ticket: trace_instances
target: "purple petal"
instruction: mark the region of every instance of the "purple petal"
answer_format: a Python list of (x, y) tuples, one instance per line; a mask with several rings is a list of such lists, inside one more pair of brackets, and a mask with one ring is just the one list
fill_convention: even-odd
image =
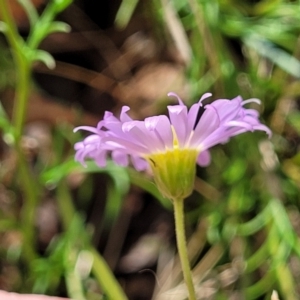
[(128, 155), (126, 153), (116, 150), (117, 151), (112, 151), (111, 157), (112, 155), (112, 160), (118, 164), (118, 165), (123, 166), (123, 167), (128, 166), (129, 161), (128, 160)]
[(210, 152), (206, 150), (201, 152), (200, 153), (197, 158), (197, 162), (200, 166), (205, 167), (209, 165), (211, 160)]
[(205, 111), (199, 121), (194, 131), (194, 133), (191, 139), (190, 144), (192, 146), (196, 147), (200, 145), (204, 139), (215, 131), (218, 127), (220, 123), (220, 122), (218, 114), (216, 110), (213, 106), (208, 106), (207, 104)]
[(188, 117), (187, 132), (192, 132), (196, 123), (196, 122), (201, 104), (199, 103), (197, 103), (192, 105), (188, 113)]
[(261, 104), (261, 100), (260, 100), (256, 98), (252, 98), (242, 101), (242, 104), (243, 106), (249, 103), (256, 103), (260, 105)]
[(142, 146), (148, 149), (148, 152), (155, 152), (164, 150), (164, 146), (161, 142), (153, 132), (148, 130), (145, 126), (145, 123), (141, 121), (131, 121), (133, 122), (129, 122), (123, 123), (122, 130), (127, 133), (134, 138), (136, 142), (140, 144)]
[(198, 103), (192, 105), (188, 113), (188, 120), (187, 131), (188, 133), (192, 131), (193, 130), (196, 123), (196, 122), (198, 115), (200, 107), (202, 107), (202, 102), (209, 97), (213, 95), (210, 93), (205, 93), (200, 99), (198, 102)]
[(148, 168), (148, 164), (147, 161), (142, 158), (141, 158), (137, 156), (132, 156), (132, 163), (134, 167), (137, 171), (142, 171), (147, 169)]
[(254, 130), (257, 130), (266, 132), (266, 134), (267, 134), (270, 139), (272, 135), (272, 134), (271, 130), (266, 126), (262, 124), (258, 124), (260, 125), (255, 125), (254, 128)]
[(112, 137), (103, 138), (102, 142), (112, 146), (113, 147), (121, 148), (122, 149), (126, 149), (129, 154), (134, 154), (139, 155), (148, 154), (149, 152), (149, 150), (147, 148), (140, 145), (119, 137), (115, 137), (111, 136)]
[(162, 144), (166, 148), (172, 148), (173, 146), (173, 135), (171, 127), (170, 121), (166, 116), (162, 115), (159, 115), (161, 116), (146, 118), (145, 121), (145, 125), (148, 130), (153, 131)]
[(217, 100), (210, 104), (210, 106), (213, 106), (217, 111), (221, 122), (226, 122), (235, 118), (239, 112), (241, 108), (240, 102), (236, 101), (222, 100)]
[(83, 130), (91, 132), (97, 134), (99, 133), (99, 130), (97, 128), (89, 126), (79, 126), (75, 128), (74, 127), (73, 132), (76, 132), (80, 130)]
[(245, 120), (238, 121), (240, 120), (231, 120), (233, 121), (229, 121), (222, 126), (233, 127), (242, 127), (249, 131), (253, 131), (253, 126), (248, 122), (243, 121)]
[(182, 105), (175, 105), (173, 106), (168, 106), (169, 115), (171, 124), (172, 124), (176, 133), (180, 148), (181, 147), (183, 147), (186, 141), (187, 137), (187, 132), (186, 132), (188, 124), (187, 115), (187, 107)]
[(129, 117), (127, 113), (128, 110), (129, 112), (130, 108), (127, 106), (123, 106), (121, 112), (120, 117), (120, 121), (123, 122), (127, 122), (132, 121), (132, 118)]
[(96, 152), (94, 157), (90, 157), (93, 158), (95, 160), (96, 164), (100, 167), (104, 167), (106, 166), (107, 152), (105, 151), (101, 151), (101, 150)]
[(181, 99), (177, 94), (173, 92), (169, 92), (167, 95), (167, 96), (172, 97), (178, 98), (177, 99), (180, 105), (184, 105), (183, 101)]
[(199, 106), (202, 106), (202, 102), (206, 99), (212, 96), (212, 94), (210, 93), (206, 93), (204, 94), (203, 94), (198, 103), (201, 105)]

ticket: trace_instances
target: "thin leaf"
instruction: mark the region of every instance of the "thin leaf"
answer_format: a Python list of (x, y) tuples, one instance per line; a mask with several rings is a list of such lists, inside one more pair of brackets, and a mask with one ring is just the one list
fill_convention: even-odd
[(252, 34), (243, 39), (246, 45), (254, 49), (261, 55), (269, 59), (276, 65), (283, 69), (283, 70), (297, 78), (300, 78), (300, 61), (285, 51), (279, 48), (276, 48), (274, 44), (263, 38), (257, 35)]
[(120, 29), (124, 29), (128, 24), (138, 3), (138, 0), (123, 0), (121, 3), (121, 4), (116, 16), (115, 21), (116, 26)]

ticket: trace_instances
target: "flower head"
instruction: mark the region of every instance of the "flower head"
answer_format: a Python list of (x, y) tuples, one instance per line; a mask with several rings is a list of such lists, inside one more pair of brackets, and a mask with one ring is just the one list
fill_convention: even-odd
[(270, 137), (271, 133), (269, 128), (259, 122), (259, 114), (256, 110), (244, 108), (245, 104), (252, 102), (260, 103), (259, 99), (250, 99), (245, 101), (239, 96), (231, 100), (225, 99), (220, 99), (204, 106), (204, 111), (198, 121), (199, 110), (203, 105), (203, 100), (211, 96), (210, 92), (204, 94), (199, 101), (188, 109), (177, 95), (172, 92), (167, 95), (177, 97), (179, 104), (168, 106), (169, 118), (164, 115), (149, 117), (142, 121), (134, 120), (126, 113), (130, 110), (128, 106), (123, 106), (119, 120), (110, 112), (106, 112), (103, 119), (98, 124), (97, 128), (86, 126), (77, 127), (75, 131), (82, 129), (93, 133), (82, 141), (75, 144), (76, 155), (75, 159), (83, 164), (86, 158), (91, 158), (101, 167), (105, 166), (109, 153), (114, 162), (122, 166), (127, 166), (130, 161), (137, 170), (144, 170), (150, 166), (156, 183), (163, 195), (170, 199), (184, 198), (192, 192), (195, 173), (196, 162), (203, 167), (210, 163), (209, 149), (217, 144), (227, 142), (231, 137), (245, 132), (258, 130), (265, 131)]

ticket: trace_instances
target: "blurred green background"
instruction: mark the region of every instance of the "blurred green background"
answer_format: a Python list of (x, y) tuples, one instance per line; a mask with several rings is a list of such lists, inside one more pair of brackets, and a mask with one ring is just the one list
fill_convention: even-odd
[[(28, 214), (24, 183), (19, 175), (19, 153), (13, 146), (10, 120), (15, 106), (15, 88), (18, 83), (18, 70), (13, 60), (14, 53), (5, 33), (5, 24), (1, 22), (0, 51), (0, 85), (1, 99), (0, 122), (1, 135), (0, 146), (0, 290), (66, 296), (76, 299), (108, 299), (96, 261), (89, 249), (97, 249), (113, 271), (129, 299), (184, 299), (181, 292), (183, 287), (176, 251), (171, 204), (159, 195), (148, 174), (141, 174), (130, 168), (121, 168), (111, 163), (101, 170), (90, 161), (85, 169), (74, 161), (73, 144), (84, 137), (79, 133), (73, 134), (73, 128), (81, 124), (95, 126), (107, 109), (118, 114), (123, 105), (129, 105), (131, 116), (138, 119), (166, 112), (166, 105), (174, 102), (165, 95), (170, 91), (178, 93), (188, 106), (193, 104), (206, 92), (213, 92), (213, 99), (232, 98), (240, 94), (244, 99), (259, 98), (262, 103), (252, 107), (260, 111), (262, 122), (271, 128), (273, 135), (269, 140), (264, 133), (246, 133), (212, 149), (212, 164), (206, 168), (198, 168), (194, 194), (186, 200), (186, 222), (189, 250), (194, 271), (196, 288), (201, 290), (202, 299), (271, 299), (272, 290), (277, 290), (280, 299), (300, 299), (300, 219), (299, 210), (300, 156), (299, 150), (300, 134), (300, 60), (300, 1), (260, 0), (122, 0), (115, 1), (77, 0), (72, 2), (63, 0), (30, 2), (37, 8), (37, 19), (52, 2), (65, 7), (54, 14), (56, 20), (69, 24), (71, 31), (67, 33), (48, 32), (39, 45), (39, 49), (51, 54), (57, 63), (51, 70), (40, 62), (33, 63), (27, 112), (19, 149), (33, 177), (37, 197)], [(20, 38), (30, 39), (32, 28), (46, 24), (47, 18), (40, 23), (30, 21), (18, 1), (8, 1)], [(30, 240), (23, 238), (29, 221), (32, 235)], [(43, 56), (42, 60), (51, 63), (51, 58)]]

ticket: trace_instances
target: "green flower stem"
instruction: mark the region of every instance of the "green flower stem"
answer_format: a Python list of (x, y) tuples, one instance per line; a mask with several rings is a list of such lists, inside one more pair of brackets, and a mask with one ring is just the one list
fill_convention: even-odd
[(26, 160), (22, 151), (17, 144), (17, 151), (19, 166), (19, 174), (21, 182), (22, 187), (24, 191), (25, 198), (21, 213), (21, 217), (23, 237), (23, 246), (24, 256), (27, 262), (29, 267), (30, 267), (33, 260), (38, 257), (35, 248), (35, 214), (36, 208), (38, 201), (38, 190), (31, 171)]
[(30, 90), (31, 74), (31, 63), (27, 57), (27, 48), (24, 41), (19, 34), (17, 28), (11, 15), (6, 0), (0, 0), (0, 7), (1, 15), (5, 24), (5, 34), (12, 50), (13, 58), (15, 63), (17, 78), (16, 84), (15, 99), (13, 115), (13, 124), (15, 128), (15, 135), (16, 143), (18, 144), (20, 140), (24, 123), (25, 116), (27, 111), (27, 106), (29, 95)]
[(22, 223), (23, 223), (24, 256), (29, 265), (36, 256), (36, 253), (34, 245), (34, 233), (35, 213), (38, 197), (36, 181), (32, 173), (24, 155), (20, 144), (21, 140), (25, 117), (26, 116), (28, 100), (29, 96), (31, 79), (31, 64), (26, 55), (26, 49), (24, 41), (20, 36), (9, 10), (6, 0), (0, 0), (0, 9), (2, 18), (5, 23), (5, 33), (12, 50), (13, 57), (16, 68), (17, 80), (15, 94), (14, 110), (13, 111), (12, 122), (14, 129), (14, 145), (18, 158), (19, 176), (24, 193), (24, 203), (21, 214)]
[[(105, 261), (99, 253), (93, 246), (89, 246), (88, 251), (92, 254), (93, 258), (93, 265), (92, 270), (97, 280), (109, 299), (114, 300), (126, 300), (128, 299), (113, 274), (109, 267)], [(66, 231), (69, 227), (76, 213), (69, 191), (65, 183), (63, 181), (59, 183), (57, 190), (58, 192), (58, 204), (60, 215), (62, 219), (63, 226)]]
[(126, 300), (128, 299), (114, 276), (106, 262), (95, 248), (91, 247), (89, 250), (93, 256), (94, 261), (93, 266), (93, 272), (98, 281), (103, 289), (103, 291), (107, 294), (108, 298), (108, 299), (115, 300)]
[(35, 25), (31, 30), (27, 40), (28, 47), (31, 49), (37, 49), (39, 45), (44, 37), (44, 34), (52, 20), (53, 20), (54, 14), (54, 6), (53, 2), (50, 2), (46, 7), (41, 17), (36, 20), (36, 24)]
[(28, 103), (31, 86), (31, 63), (27, 61), (27, 60), (24, 56), (22, 60), (15, 61), (17, 69), (17, 73), (18, 75), (15, 94), (15, 100), (12, 120), (15, 130), (15, 134), (16, 144), (19, 144), (21, 139), (24, 125), (25, 119), (27, 112)]
[(21, 185), (24, 192), (24, 202), (21, 213), (21, 217), (24, 240), (24, 252), (25, 256), (29, 262), (36, 256), (35, 245), (35, 213), (38, 202), (38, 187), (36, 179), (27, 161), (20, 144), (24, 125), (24, 121), (27, 110), (27, 105), (29, 93), (30, 81), (30, 69), (28, 64), (23, 64), (18, 66), (19, 72), (19, 76), (17, 85), (13, 115), (13, 122), (15, 133), (15, 148), (18, 160), (19, 176)]
[(63, 180), (58, 183), (57, 190), (57, 198), (58, 196), (57, 203), (59, 212), (61, 219), (62, 225), (65, 230), (68, 230), (69, 226), (70, 226), (72, 221), (74, 218), (76, 212), (72, 200), (71, 196), (64, 180)]
[[(84, 295), (82, 282), (77, 270), (74, 268), (76, 260), (77, 252), (76, 250), (72, 249), (72, 244), (70, 244), (68, 251), (68, 258), (67, 268), (65, 272), (66, 286), (69, 297), (73, 299), (84, 300), (86, 299)], [(65, 181), (63, 180), (57, 185), (57, 203), (59, 212), (64, 230), (67, 232), (70, 227), (72, 222), (74, 219), (76, 213), (73, 205), (71, 196), (68, 188)]]
[(35, 23), (33, 27), (32, 27), (27, 40), (27, 44), (30, 49), (37, 49), (42, 41), (45, 37), (45, 33), (48, 33), (49, 29), (49, 26), (58, 12), (57, 9), (57, 5), (54, 1), (50, 1), (43, 11), (41, 16), (38, 18), (34, 18)]
[(181, 263), (184, 279), (188, 289), (189, 296), (189, 300), (196, 300), (195, 288), (194, 287), (188, 256), (186, 244), (185, 230), (184, 221), (184, 208), (183, 199), (174, 199), (173, 202), (174, 207), (175, 225), (176, 232), (177, 246)]
[[(80, 274), (73, 269), (75, 268), (69, 268), (71, 269), (66, 272), (66, 284), (69, 298), (70, 297), (72, 298), (70, 299), (82, 300), (86, 300), (86, 298), (84, 294), (84, 291), (80, 276)], [(71, 248), (70, 250), (70, 254), (72, 252)]]
[(0, 14), (2, 19), (5, 23), (5, 25), (4, 32), (13, 50), (15, 56), (21, 57), (22, 56), (22, 52), (20, 52), (20, 49), (24, 43), (23, 39), (22, 39), (18, 33), (18, 31), (16, 25), (7, 5), (8, 1), (6, 0), (0, 0)]

